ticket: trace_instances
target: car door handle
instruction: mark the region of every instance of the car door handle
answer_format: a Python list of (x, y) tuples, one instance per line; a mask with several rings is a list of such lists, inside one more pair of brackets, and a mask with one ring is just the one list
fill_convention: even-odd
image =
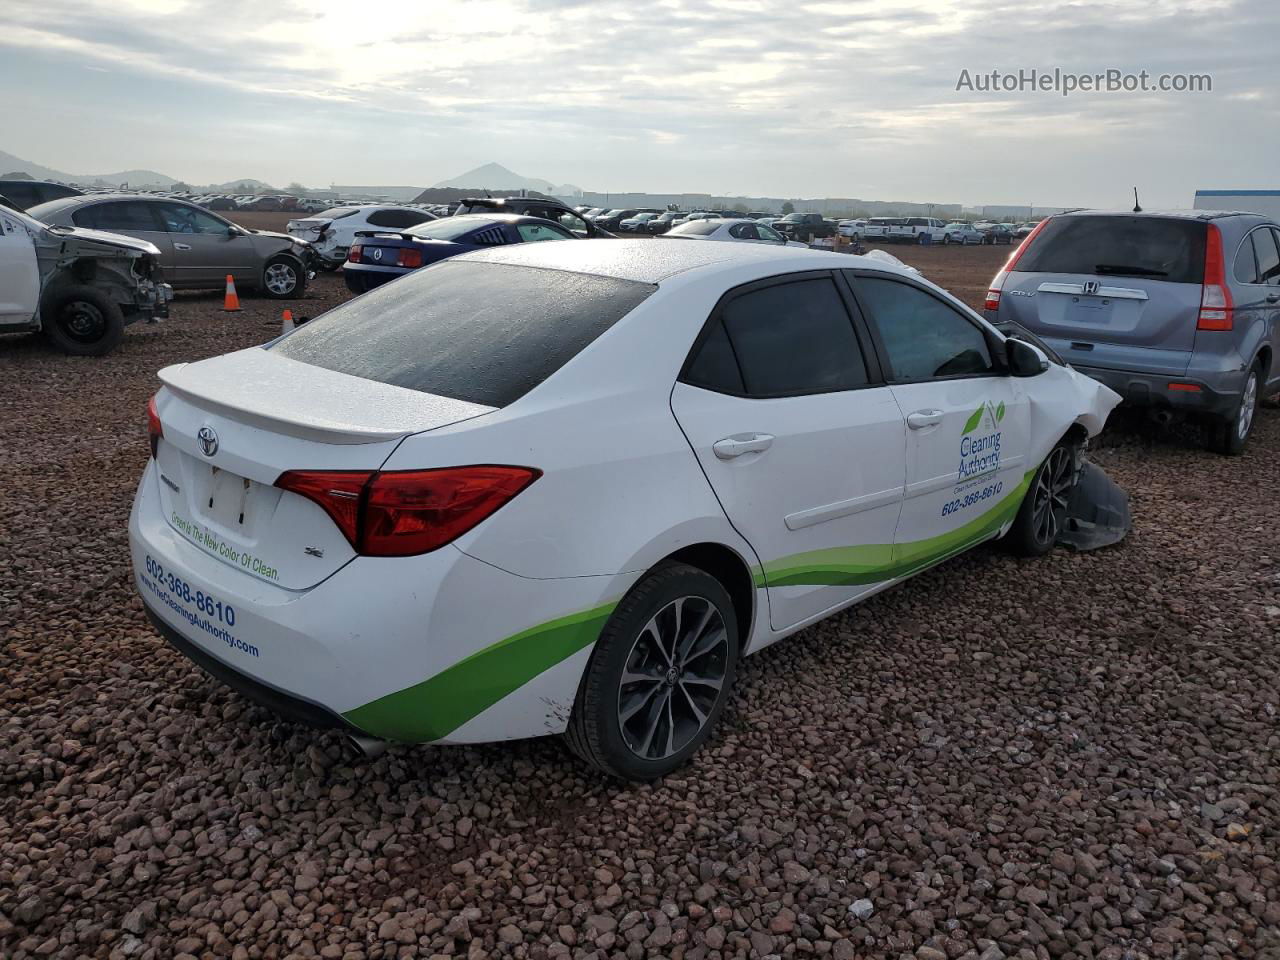
[(740, 434), (719, 440), (712, 445), (713, 452), (719, 459), (728, 460), (750, 453), (763, 451), (769, 448), (773, 441), (774, 437), (766, 434)]
[(1275, 303), (1280, 301), (1280, 293), (1271, 293), (1266, 296), (1266, 302), (1271, 303)]
[(940, 423), (943, 417), (943, 412), (939, 410), (923, 410), (911, 413), (906, 418), (908, 426), (912, 429), (922, 429)]
[(178, 242), (174, 242), (174, 249), (179, 250), (188, 251), (192, 249), (191, 245)]

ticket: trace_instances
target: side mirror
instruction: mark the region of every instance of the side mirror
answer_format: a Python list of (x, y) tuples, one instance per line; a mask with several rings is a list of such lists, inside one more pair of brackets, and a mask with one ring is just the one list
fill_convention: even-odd
[(1033, 377), (1049, 369), (1049, 361), (1046, 355), (1038, 348), (1022, 340), (1010, 338), (1005, 341), (1006, 347), (1006, 357), (1010, 375), (1018, 377)]
[(227, 236), (230, 238), (234, 238), (240, 236), (241, 234), (240, 230), (234, 226), (229, 226), (227, 229)]

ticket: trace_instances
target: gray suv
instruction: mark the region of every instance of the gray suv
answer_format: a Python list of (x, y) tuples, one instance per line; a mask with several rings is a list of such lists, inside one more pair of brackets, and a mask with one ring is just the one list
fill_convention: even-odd
[(1038, 335), (1074, 367), (1116, 390), (1131, 404), (1150, 407), (1160, 419), (1184, 412), (1208, 420), (1210, 449), (1232, 456), (1244, 451), (1259, 400), (1280, 390), (1280, 226), (1258, 214), (1197, 211), (1154, 212), (1076, 211), (1042, 221), (993, 280), (984, 305), (988, 320), (1017, 323)]
[(308, 278), (314, 274), (312, 245), (285, 234), (246, 229), (194, 204), (171, 198), (124, 194), (93, 194), (50, 201), (30, 208), (26, 214), (48, 225), (102, 230), (146, 240), (158, 247), (166, 278), (175, 289), (222, 289), (227, 275), (233, 275), (238, 290), (251, 289), (277, 299), (302, 297)]

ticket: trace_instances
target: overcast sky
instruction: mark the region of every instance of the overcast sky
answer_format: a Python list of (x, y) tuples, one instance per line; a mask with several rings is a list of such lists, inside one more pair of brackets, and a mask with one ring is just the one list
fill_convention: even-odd
[[(276, 184), (429, 184), (493, 160), (523, 174), (590, 189), (955, 202), (1122, 205), (1136, 183), (1147, 206), (1189, 206), (1196, 188), (1280, 188), (1280, 97), (1276, 96), (1280, 5), (1262, 0), (1116, 0), (1108, 3), (756, 0), (466, 0), (265, 0), (5, 0), (0, 9), (0, 150), (77, 174), (145, 167), (197, 183), (254, 177)], [(956, 92), (960, 71), (1054, 69), (1211, 74), (1212, 93), (1085, 94)]]

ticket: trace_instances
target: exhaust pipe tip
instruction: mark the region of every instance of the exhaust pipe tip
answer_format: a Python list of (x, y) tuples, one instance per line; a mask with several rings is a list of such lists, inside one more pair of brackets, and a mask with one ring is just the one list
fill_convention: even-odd
[(1150, 412), (1150, 419), (1157, 424), (1161, 426), (1168, 426), (1174, 421), (1174, 414), (1171, 410), (1165, 409), (1157, 409)]
[(367, 760), (375, 760), (386, 752), (388, 745), (387, 741), (357, 734), (348, 734), (348, 739)]

